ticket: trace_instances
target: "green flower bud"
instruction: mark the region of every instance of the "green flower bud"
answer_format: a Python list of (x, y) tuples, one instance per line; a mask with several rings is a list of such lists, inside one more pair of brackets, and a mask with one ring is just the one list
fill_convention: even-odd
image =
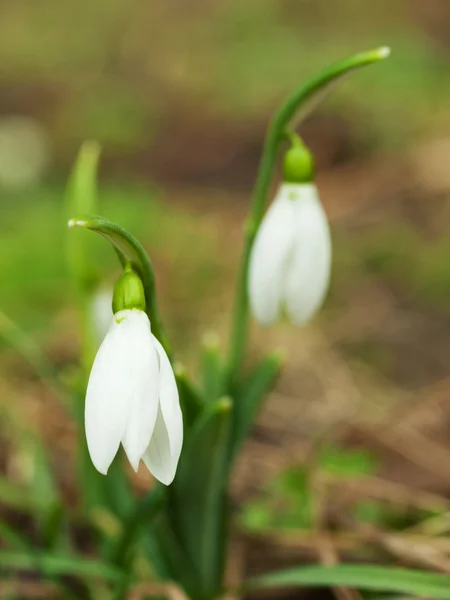
[(140, 310), (145, 311), (146, 307), (145, 295), (142, 282), (139, 276), (132, 270), (131, 266), (128, 265), (123, 273), (116, 283), (113, 294), (112, 307), (114, 315), (115, 314), (123, 310), (139, 309)]
[(283, 178), (286, 183), (309, 183), (313, 181), (314, 177), (314, 160), (311, 153), (298, 137), (292, 137), (293, 143), (290, 149), (285, 153), (283, 161)]

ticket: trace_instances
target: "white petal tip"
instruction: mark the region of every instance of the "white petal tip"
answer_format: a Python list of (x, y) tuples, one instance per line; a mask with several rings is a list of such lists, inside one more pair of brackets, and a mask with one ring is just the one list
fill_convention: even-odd
[(94, 463), (93, 462), (94, 466), (99, 473), (105, 476), (106, 476), (108, 472), (109, 466), (107, 467), (100, 467)]
[(133, 470), (137, 473), (139, 469), (140, 462), (140, 458), (137, 462), (133, 461), (132, 463), (130, 460), (130, 464)]
[(378, 54), (380, 58), (387, 58), (391, 53), (391, 48), (387, 46), (384, 46), (378, 49)]
[(168, 486), (173, 482), (175, 475), (169, 478), (157, 478), (163, 485)]
[(83, 227), (84, 225), (85, 227), (86, 222), (85, 220), (77, 219), (70, 219), (68, 222), (68, 227), (71, 228), (79, 226)]

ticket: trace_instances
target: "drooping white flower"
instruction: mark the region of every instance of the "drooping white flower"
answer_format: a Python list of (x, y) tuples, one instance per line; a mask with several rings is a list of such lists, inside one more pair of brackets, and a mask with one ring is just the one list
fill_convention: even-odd
[(248, 290), (251, 309), (257, 321), (264, 325), (272, 324), (284, 311), (295, 324), (302, 324), (308, 321), (320, 307), (328, 290), (331, 266), (331, 240), (327, 218), (318, 197), (316, 186), (312, 183), (283, 183), (280, 188), (259, 229), (252, 250), (249, 271)]
[(105, 475), (121, 443), (133, 468), (137, 471), (141, 458), (156, 478), (167, 486), (171, 483), (175, 475), (183, 440), (183, 425), (176, 382), (168, 357), (162, 346), (152, 333), (148, 317), (144, 311), (134, 308), (117, 312), (96, 356), (88, 384), (85, 409), (85, 423), (88, 446), (92, 461), (99, 472)]

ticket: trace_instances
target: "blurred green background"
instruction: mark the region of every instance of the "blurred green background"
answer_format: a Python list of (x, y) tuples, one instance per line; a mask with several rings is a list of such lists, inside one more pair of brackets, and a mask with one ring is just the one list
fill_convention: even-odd
[[(155, 265), (161, 308), (178, 355), (194, 372), (198, 366), (193, 350), (199, 336), (212, 329), (225, 341), (245, 217), (266, 125), (281, 100), (309, 75), (331, 62), (358, 51), (382, 45), (392, 46), (392, 58), (347, 79), (299, 129), (317, 158), (319, 190), (331, 222), (335, 251), (332, 287), (323, 313), (306, 329), (294, 330), (286, 325), (253, 333), (252, 353), (272, 344), (288, 350), (287, 368), (258, 423), (235, 474), (234, 495), (243, 524), (253, 533), (311, 527), (309, 486), (305, 497), (305, 469), (316, 460), (341, 483), (353, 482), (353, 497), (323, 508), (334, 527), (355, 528), (354, 521), (394, 531), (416, 523), (422, 512), (442, 514), (449, 510), (450, 352), (450, 4), (445, 0), (335, 0), (172, 0), (167, 2), (14, 0), (0, 3), (0, 309), (43, 346), (54, 363), (68, 375), (78, 360), (79, 339), (63, 249), (67, 232), (63, 201), (68, 172), (83, 140), (97, 140), (102, 147), (99, 189), (102, 214), (130, 229), (147, 247)], [(23, 484), (31, 480), (34, 438), (43, 438), (56, 449), (54, 467), (69, 503), (77, 494), (66, 468), (74, 449), (73, 427), (45, 387), (6, 343), (0, 346), (0, 465), (5, 477)], [(248, 564), (290, 560), (291, 554), (305, 549), (274, 536), (268, 554), (248, 549)], [(104, 261), (106, 287), (118, 273), (115, 256), (102, 240), (93, 240), (97, 261)], [(135, 483), (144, 489), (150, 482), (142, 473)], [(332, 445), (319, 452), (324, 439)]]

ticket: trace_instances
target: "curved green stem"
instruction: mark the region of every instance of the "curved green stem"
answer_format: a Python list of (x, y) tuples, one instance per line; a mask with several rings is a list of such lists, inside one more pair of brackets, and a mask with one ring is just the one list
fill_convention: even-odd
[(100, 234), (110, 242), (114, 247), (124, 268), (127, 263), (131, 263), (134, 270), (140, 275), (144, 287), (146, 303), (146, 311), (150, 320), (153, 334), (160, 341), (170, 358), (170, 348), (159, 310), (156, 297), (154, 271), (150, 260), (146, 252), (138, 240), (130, 233), (119, 225), (99, 216), (92, 216), (84, 218), (72, 218), (69, 222), (69, 227), (80, 227), (94, 231)]
[(389, 49), (384, 47), (358, 54), (335, 63), (312, 78), (291, 95), (275, 115), (268, 128), (253, 194), (250, 212), (245, 229), (244, 247), (237, 289), (231, 333), (227, 370), (229, 379), (234, 378), (242, 360), (246, 345), (248, 329), (248, 309), (247, 286), (249, 263), (253, 244), (264, 213), (265, 203), (275, 167), (279, 148), (286, 135), (286, 129), (295, 126), (292, 122), (295, 116), (297, 121), (301, 121), (312, 109), (317, 101), (321, 100), (330, 87), (349, 72), (381, 60), (389, 55)]

